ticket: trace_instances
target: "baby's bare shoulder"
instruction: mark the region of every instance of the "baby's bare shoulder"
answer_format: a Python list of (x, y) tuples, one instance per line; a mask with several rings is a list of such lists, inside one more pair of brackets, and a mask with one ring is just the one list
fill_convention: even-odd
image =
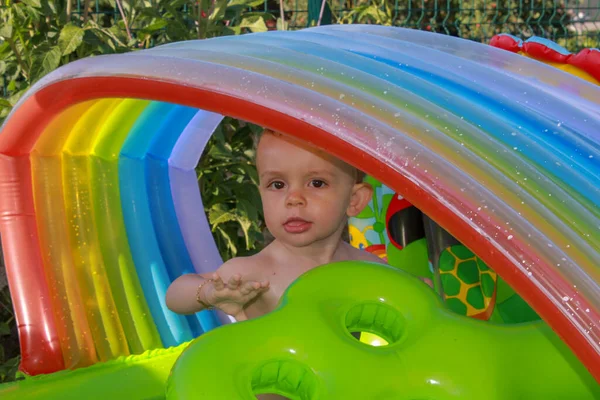
[(369, 261), (378, 263), (383, 264), (387, 264), (387, 262), (381, 258), (373, 254), (366, 251), (357, 250), (361, 255), (361, 256), (360, 260)]
[(369, 252), (363, 250), (357, 249), (349, 245), (350, 249), (350, 256), (349, 260), (369, 261), (383, 264), (387, 264), (385, 261), (376, 255)]
[(227, 273), (232, 275), (253, 268), (251, 267), (256, 264), (251, 256), (249, 257), (236, 257), (224, 262), (218, 270), (219, 273), (223, 274)]
[(258, 254), (253, 256), (241, 257), (235, 257), (225, 262), (217, 271), (224, 279), (233, 275), (238, 274), (242, 275), (242, 277), (249, 278), (260, 279), (263, 274), (262, 269), (263, 263), (261, 262), (261, 258)]

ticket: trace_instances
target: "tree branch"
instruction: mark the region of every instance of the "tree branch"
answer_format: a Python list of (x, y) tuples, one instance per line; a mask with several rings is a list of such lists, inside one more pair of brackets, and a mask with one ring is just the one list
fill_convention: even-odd
[(284, 28), (285, 26), (285, 20), (284, 9), (283, 0), (279, 0), (280, 9), (281, 27)]
[(317, 24), (317, 26), (320, 26), (324, 12), (324, 9), (327, 3), (327, 0), (322, 0), (322, 2), (319, 17)]
[(116, 3), (119, 9), (120, 14), (124, 22), (124, 23), (129, 41), (133, 40), (132, 39), (132, 37), (128, 24), (127, 19), (125, 15), (122, 7), (121, 0), (116, 0)]
[(29, 73), (28, 68), (21, 56), (16, 45), (15, 41), (11, 38), (6, 40), (7, 41), (12, 50), (16, 57), (18, 65), (21, 67), (24, 76), (28, 81), (29, 77)]

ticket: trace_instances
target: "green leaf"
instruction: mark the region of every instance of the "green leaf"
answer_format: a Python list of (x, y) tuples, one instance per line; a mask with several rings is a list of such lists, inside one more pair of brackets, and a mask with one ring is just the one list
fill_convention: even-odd
[(264, 5), (264, 0), (232, 0), (228, 2), (228, 7), (243, 6), (241, 7), (248, 8), (253, 8)]
[(157, 9), (159, 8), (151, 7), (146, 7), (139, 10), (138, 9), (139, 16), (153, 18), (162, 18), (163, 14)]
[(79, 47), (83, 40), (84, 34), (85, 33), (83, 29), (77, 26), (70, 24), (63, 26), (58, 41), (58, 45), (60, 49), (63, 56), (70, 54), (76, 50)]
[(128, 38), (127, 37), (126, 32), (123, 21), (119, 21), (117, 25), (114, 25), (107, 29), (105, 28), (98, 28), (99, 32), (109, 38), (109, 43), (114, 42), (113, 46), (116, 48), (118, 46), (125, 47), (125, 42)]
[(175, 41), (186, 40), (191, 38), (188, 28), (185, 25), (178, 21), (174, 21), (168, 23), (165, 28), (166, 33), (170, 41)]
[(185, 4), (189, 5), (189, 0), (170, 0), (169, 2), (168, 0), (169, 8), (174, 11), (174, 15), (180, 16), (184, 13), (181, 12), (181, 6), (182, 8)]
[(231, 255), (232, 256), (229, 257), (223, 256), (224, 259), (230, 258), (230, 257), (234, 257), (237, 253), (238, 251), (234, 241), (231, 237), (227, 232), (220, 228), (217, 228), (217, 231), (224, 240), (229, 251)]
[(230, 160), (232, 156), (231, 147), (231, 146), (225, 143), (220, 143), (216, 142), (214, 146), (212, 146), (209, 150), (208, 155), (216, 159), (221, 159)]
[(279, 18), (278, 17), (276, 27), (277, 25), (277, 30), (282, 31), (288, 30), (288, 22), (283, 20), (282, 18)]
[[(24, 4), (18, 3), (17, 4), (13, 4), (12, 8), (13, 14), (16, 18), (13, 18), (21, 21), (26, 19), (26, 13), (22, 10), (25, 6)], [(15, 23), (12, 20), (11, 23)]]
[(0, 322), (0, 336), (5, 336), (10, 334), (10, 329), (9, 325), (5, 322)]
[(249, 201), (245, 199), (240, 199), (237, 204), (239, 212), (240, 212), (241, 216), (246, 218), (251, 221), (256, 221), (258, 218), (258, 212), (255, 206)]
[(228, 0), (217, 0), (217, 1), (213, 10), (208, 19), (209, 21), (213, 22), (216, 20), (221, 20), (225, 14), (226, 8), (227, 10)]
[(36, 23), (40, 21), (41, 20), (43, 16), (41, 12), (41, 5), (38, 7), (34, 7), (27, 4), (21, 3), (23, 7), (23, 11), (26, 16), (32, 21), (30, 22)]
[(139, 31), (147, 33), (153, 33), (160, 30), (164, 28), (168, 25), (168, 21), (164, 19), (159, 19), (159, 20), (139, 30)]
[(210, 224), (213, 226), (213, 231), (216, 229), (217, 225), (232, 221), (234, 221), (239, 217), (234, 213), (227, 209), (224, 204), (220, 203), (215, 205), (209, 210), (209, 214), (208, 216)]
[(13, 358), (5, 361), (0, 365), (0, 383), (14, 381), (18, 377), (19, 373), (18, 368), (20, 361), (20, 355)]
[(239, 164), (240, 172), (247, 176), (251, 181), (253, 184), (258, 185), (259, 181), (259, 179), (257, 171), (255, 166), (253, 165), (247, 164), (243, 163), (245, 164)]
[(1, 42), (0, 43), (0, 56), (2, 59), (6, 59), (11, 57), (14, 58), (14, 53), (13, 55), (12, 50), (9, 43), (5, 41)]
[(39, 8), (41, 8), (41, 4), (40, 0), (21, 0), (22, 2), (23, 3), (32, 7)]
[(12, 109), (13, 106), (12, 105), (7, 99), (1, 98), (0, 99), (0, 109)]
[(42, 14), (47, 15), (56, 15), (60, 13), (57, 9), (57, 2), (53, 0), (43, 0), (41, 3)]
[(249, 231), (252, 226), (252, 221), (251, 221), (247, 218), (242, 216), (238, 216), (237, 221), (239, 224), (241, 228), (244, 235), (246, 247), (247, 250), (251, 249), (251, 244), (250, 240)]
[(251, 17), (247, 17), (243, 18), (240, 24), (240, 28), (247, 28), (254, 32), (264, 32), (268, 30), (266, 26), (265, 22), (263, 18), (259, 16), (253, 16)]
[(26, 93), (29, 87), (28, 85), (23, 85), (23, 88), (17, 92), (11, 95), (8, 100), (9, 100), (10, 104), (14, 105), (15, 104), (19, 101), (22, 96)]
[(2, 25), (4, 26), (0, 26), (0, 38), (4, 40), (7, 40), (12, 38), (13, 31), (13, 27), (12, 23), (7, 23)]
[(34, 49), (32, 56), (32, 64), (30, 72), (30, 79), (32, 83), (38, 80), (55, 69), (59, 66), (62, 53), (60, 48), (56, 46), (52, 47), (46, 43)]

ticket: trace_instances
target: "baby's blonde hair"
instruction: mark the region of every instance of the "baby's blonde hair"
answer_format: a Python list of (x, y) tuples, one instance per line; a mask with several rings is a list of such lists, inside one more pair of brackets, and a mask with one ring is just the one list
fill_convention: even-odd
[[(256, 157), (258, 146), (263, 135), (268, 134), (278, 135), (281, 136), (282, 134), (273, 130), (268, 128), (264, 128), (262, 132), (256, 135), (256, 138), (254, 144), (254, 154)], [(356, 168), (351, 165), (344, 162), (347, 165), (354, 171), (355, 183), (362, 183), (366, 175), (361, 169)]]

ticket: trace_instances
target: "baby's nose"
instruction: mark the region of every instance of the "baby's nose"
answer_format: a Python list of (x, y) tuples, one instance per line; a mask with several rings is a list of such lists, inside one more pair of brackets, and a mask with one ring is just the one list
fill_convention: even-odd
[(290, 192), (287, 198), (287, 205), (290, 206), (302, 206), (306, 204), (306, 200), (304, 196), (298, 191), (294, 191)]

